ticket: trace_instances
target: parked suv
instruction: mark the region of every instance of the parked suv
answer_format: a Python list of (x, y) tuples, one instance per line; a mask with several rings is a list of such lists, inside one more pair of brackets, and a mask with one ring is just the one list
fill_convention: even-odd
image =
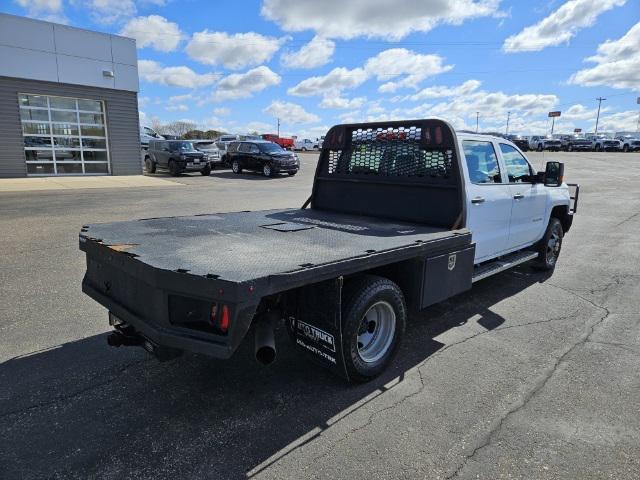
[(622, 143), (622, 150), (625, 152), (629, 152), (636, 151), (640, 150), (640, 133), (638, 133), (634, 135), (635, 134), (620, 135), (615, 138)]
[(195, 149), (192, 141), (176, 140), (151, 140), (145, 156), (145, 166), (148, 173), (155, 173), (157, 169), (168, 170), (172, 176), (176, 176), (183, 172), (194, 171), (198, 171), (204, 176), (208, 176), (212, 170), (206, 154)]
[(592, 142), (583, 136), (577, 135), (567, 135), (562, 140), (562, 146), (563, 150), (571, 152), (579, 150), (582, 151), (590, 151), (592, 146)]
[(195, 149), (202, 152), (207, 156), (211, 169), (213, 169), (222, 164), (221, 151), (213, 140), (204, 139), (202, 140), (190, 140), (193, 144)]
[(560, 150), (562, 145), (561, 141), (550, 136), (532, 136), (529, 142), (529, 149), (532, 150), (541, 151), (545, 150), (558, 151)]
[(257, 171), (261, 171), (264, 176), (270, 177), (278, 173), (286, 173), (291, 176), (295, 175), (298, 171), (300, 167), (299, 160), (295, 153), (289, 152), (273, 142), (263, 141), (243, 141), (239, 142), (232, 142), (229, 146), (227, 152), (227, 158), (230, 163), (234, 173), (239, 174), (245, 169)]

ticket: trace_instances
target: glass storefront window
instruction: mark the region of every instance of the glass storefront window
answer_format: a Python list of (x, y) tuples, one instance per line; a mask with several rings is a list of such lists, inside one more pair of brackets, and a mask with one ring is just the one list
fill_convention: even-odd
[(75, 110), (77, 109), (76, 104), (76, 99), (64, 97), (49, 97), (50, 104), (50, 108), (55, 109), (62, 109)]
[(87, 174), (96, 175), (109, 173), (109, 152), (104, 117), (104, 104), (97, 100), (27, 94), (20, 93), (18, 97), (20, 107), (25, 153), (28, 175), (78, 175)]
[(79, 135), (79, 128), (77, 124), (61, 123), (52, 123), (52, 130), (54, 135)]

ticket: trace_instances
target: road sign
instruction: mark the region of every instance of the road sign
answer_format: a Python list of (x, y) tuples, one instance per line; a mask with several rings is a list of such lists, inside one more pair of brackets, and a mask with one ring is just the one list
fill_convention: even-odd
[(559, 117), (561, 116), (561, 112), (559, 111), (553, 111), (548, 113), (548, 117)]
[(574, 133), (581, 133), (582, 131), (582, 129), (580, 128), (575, 128), (574, 131)]

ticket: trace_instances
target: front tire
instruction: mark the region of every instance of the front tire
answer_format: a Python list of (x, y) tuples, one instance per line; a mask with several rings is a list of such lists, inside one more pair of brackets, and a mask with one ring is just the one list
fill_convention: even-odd
[(201, 173), (202, 176), (209, 176), (212, 170), (211, 166), (209, 165), (206, 166), (206, 167), (202, 169), (200, 173)]
[(273, 175), (273, 170), (270, 164), (269, 163), (265, 163), (263, 166), (263, 175), (266, 177), (272, 177)]
[(343, 328), (343, 348), (346, 367), (350, 380), (357, 382), (366, 382), (381, 374), (389, 365), (397, 352), (405, 332), (406, 324), (407, 310), (403, 294), (399, 287), (389, 279), (372, 275), (362, 275), (347, 282), (343, 294), (342, 324)]
[(628, 153), (629, 151), (629, 147), (628, 145), (624, 145), (623, 148), (623, 152)]
[(538, 257), (534, 263), (534, 267), (539, 270), (550, 271), (554, 269), (561, 250), (562, 242), (564, 234), (561, 222), (556, 217), (551, 217), (544, 236), (537, 245)]
[(171, 176), (178, 176), (180, 172), (179, 169), (178, 165), (174, 160), (170, 160), (168, 166), (169, 172)]
[(242, 168), (237, 160), (233, 160), (232, 163), (232, 170), (234, 174), (238, 174), (242, 173)]
[(154, 174), (156, 171), (156, 164), (152, 161), (150, 157), (146, 157), (145, 160), (145, 166), (147, 173), (149, 173)]
[(538, 153), (539, 152), (543, 151), (543, 146), (542, 144), (538, 144), (537, 149)]

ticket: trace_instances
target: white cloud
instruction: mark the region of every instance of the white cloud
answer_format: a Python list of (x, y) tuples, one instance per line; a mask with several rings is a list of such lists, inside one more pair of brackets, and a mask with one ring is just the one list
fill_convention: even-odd
[(312, 30), (328, 38), (337, 38), (374, 37), (398, 40), (413, 32), (425, 32), (442, 23), (458, 25), (468, 19), (496, 14), (500, 0), (438, 0), (434, 1), (416, 0), (398, 0), (394, 1), (384, 0), (264, 0), (261, 12), (263, 16), (274, 21), (286, 31), (296, 31)]
[(298, 124), (309, 123), (319, 121), (319, 117), (312, 113), (306, 111), (302, 106), (293, 103), (276, 100), (262, 111), (276, 118), (280, 118), (282, 123), (293, 124)]
[(288, 89), (289, 95), (302, 96), (309, 96), (339, 92), (344, 89), (354, 88), (360, 85), (367, 80), (368, 76), (367, 72), (361, 68), (355, 68), (351, 70), (343, 67), (337, 67), (324, 76), (316, 76), (305, 79), (293, 87)]
[(226, 107), (218, 107), (220, 108), (215, 108), (213, 109), (213, 113), (218, 116), (226, 116), (230, 114), (230, 109)]
[(201, 87), (213, 84), (219, 76), (213, 73), (199, 74), (185, 66), (165, 67), (156, 61), (146, 60), (138, 60), (138, 69), (140, 78), (145, 81), (162, 85), (187, 88), (194, 88)]
[(366, 101), (366, 97), (359, 97), (348, 99), (337, 94), (335, 95), (328, 95), (323, 98), (319, 105), (321, 108), (330, 109), (356, 109), (361, 107)]
[(406, 97), (401, 100), (411, 99), (409, 100), (417, 101), (429, 99), (453, 97), (470, 94), (472, 92), (477, 90), (480, 86), (481, 82), (477, 80), (469, 80), (460, 85), (451, 87), (449, 86), (432, 86), (424, 89), (409, 97)]
[(624, 4), (627, 0), (569, 0), (547, 17), (535, 24), (527, 27), (517, 34), (507, 38), (503, 45), (503, 50), (507, 52), (538, 51), (550, 46), (554, 46), (568, 41), (575, 36), (580, 29), (592, 26), (596, 21), (598, 16), (604, 12), (613, 8)]
[(120, 33), (122, 35), (135, 38), (137, 43), (138, 48), (150, 47), (163, 52), (170, 52), (176, 50), (183, 37), (183, 35), (176, 23), (170, 22), (164, 17), (157, 15), (151, 15), (146, 17), (139, 17), (131, 19), (123, 28)]
[(180, 111), (184, 112), (189, 110), (188, 106), (184, 104), (170, 104), (172, 105), (168, 105), (164, 108), (168, 111)]
[(277, 85), (281, 82), (281, 77), (264, 65), (240, 74), (231, 74), (221, 80), (217, 85), (217, 87), (211, 98), (214, 101), (220, 101), (250, 97), (255, 93), (263, 90), (269, 87)]
[(617, 88), (627, 88), (640, 91), (640, 22), (632, 27), (625, 35), (616, 40), (609, 40), (599, 45), (596, 55), (586, 59), (586, 61), (595, 63), (595, 66), (581, 70), (571, 76), (569, 83), (585, 86), (593, 86), (602, 85)]
[(310, 42), (304, 45), (298, 50), (294, 52), (286, 52), (281, 55), (281, 61), (282, 65), (288, 68), (292, 68), (309, 69), (319, 67), (328, 63), (331, 59), (335, 50), (335, 42), (319, 36), (315, 36)]
[[(342, 67), (335, 68), (325, 75), (307, 78), (288, 90), (289, 95), (302, 96), (324, 95), (324, 98), (339, 97), (342, 90), (354, 88), (359, 86), (371, 77), (375, 77), (380, 81), (401, 78), (397, 80), (385, 82), (378, 88), (382, 93), (392, 92), (400, 88), (416, 88), (419, 83), (426, 78), (445, 72), (453, 68), (453, 65), (444, 65), (444, 60), (440, 55), (426, 54), (421, 54), (402, 48), (384, 50), (366, 61), (364, 67), (349, 69)], [(324, 103), (329, 104), (330, 100)]]
[(213, 65), (221, 65), (230, 69), (239, 69), (260, 64), (270, 60), (274, 54), (286, 40), (286, 38), (277, 38), (265, 36), (254, 32), (231, 34), (224, 32), (211, 32), (205, 30), (201, 32), (194, 33), (185, 50), (191, 58), (204, 64)]
[(27, 10), (27, 16), (53, 22), (67, 24), (68, 20), (63, 12), (63, 5), (62, 0), (14, 0), (18, 5)]
[[(629, 110), (627, 111), (619, 112), (608, 115), (601, 116), (599, 120), (598, 127), (599, 132), (610, 131), (608, 132), (627, 131), (636, 131), (637, 127), (638, 115), (638, 110)], [(591, 131), (595, 130), (595, 117), (589, 130)]]
[(388, 80), (403, 75), (407, 75), (399, 81), (391, 81), (383, 84), (379, 87), (379, 91), (385, 93), (393, 92), (400, 88), (412, 88), (416, 89), (419, 83), (426, 78), (451, 70), (454, 65), (444, 65), (443, 57), (433, 54), (421, 54), (402, 48), (395, 48), (386, 50), (367, 60), (364, 68), (370, 74), (376, 76), (379, 81)]
[(132, 17), (136, 14), (137, 9), (133, 0), (85, 0), (87, 1), (77, 2), (90, 10), (92, 19), (97, 23), (110, 24), (120, 20)]

